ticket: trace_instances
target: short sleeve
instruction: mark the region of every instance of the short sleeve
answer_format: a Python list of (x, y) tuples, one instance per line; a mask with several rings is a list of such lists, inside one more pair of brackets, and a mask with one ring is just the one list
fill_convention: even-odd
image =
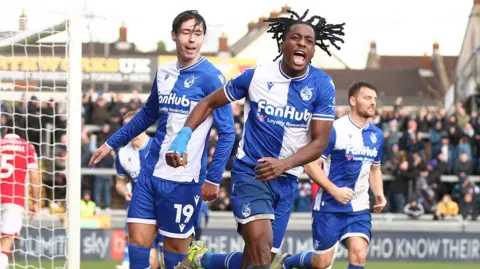
[(29, 144), (28, 147), (27, 168), (30, 169), (38, 169), (37, 155), (35, 147), (31, 144)]
[(230, 102), (231, 102), (244, 98), (248, 95), (248, 90), (255, 71), (255, 69), (246, 69), (243, 73), (236, 77), (232, 79), (226, 84), (225, 89), (225, 93)]
[(377, 150), (377, 154), (375, 158), (374, 159), (373, 164), (376, 165), (381, 165), (382, 156), (383, 152), (384, 142), (384, 136), (383, 132), (378, 132), (376, 133), (378, 141)]
[(336, 142), (336, 131), (334, 126), (332, 126), (331, 133), (329, 138), (329, 142), (326, 149), (325, 150), (322, 155), (321, 158), (325, 160), (327, 159), (333, 150), (335, 146)]
[(120, 159), (119, 152), (117, 152), (115, 160), (115, 165), (117, 176), (122, 177), (127, 177), (127, 174), (123, 168), (121, 164)]
[(318, 93), (316, 97), (314, 112), (312, 118), (314, 120), (320, 120), (333, 121), (335, 116), (336, 108), (335, 91), (335, 87), (333, 82), (330, 77), (322, 80), (322, 82), (317, 85), (318, 89)]

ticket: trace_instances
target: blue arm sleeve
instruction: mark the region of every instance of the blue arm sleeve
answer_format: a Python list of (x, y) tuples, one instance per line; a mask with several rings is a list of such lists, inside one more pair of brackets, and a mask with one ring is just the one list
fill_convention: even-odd
[[(224, 170), (229, 159), (235, 140), (235, 136), (234, 119), (231, 105), (228, 104), (224, 106), (216, 109), (213, 112), (214, 124), (216, 128), (219, 138), (217, 142), (211, 164), (206, 176), (206, 181), (213, 184), (218, 185), (220, 184)], [(223, 86), (221, 82), (222, 81), (214, 77), (209, 80), (210, 83), (206, 85), (206, 94), (208, 94)]]
[(327, 146), (327, 147), (323, 153), (321, 157), (323, 159), (327, 159), (331, 153), (334, 148), (336, 141), (336, 131), (334, 126), (332, 126), (332, 128), (331, 133), (329, 138), (329, 142)]
[(159, 103), (158, 99), (157, 82), (156, 74), (152, 87), (150, 95), (147, 101), (140, 110), (130, 121), (111, 136), (106, 142), (107, 146), (113, 149), (123, 146), (131, 140), (146, 130), (152, 125), (153, 125), (158, 118), (158, 111)]
[(246, 69), (243, 73), (236, 77), (230, 80), (226, 85), (224, 89), (225, 89), (225, 94), (231, 103), (232, 102), (241, 99), (247, 96), (248, 96), (248, 90), (255, 71), (255, 69)]
[(321, 80), (321, 82), (316, 86), (318, 87), (317, 94), (315, 102), (315, 109), (312, 118), (314, 120), (322, 120), (333, 121), (335, 116), (336, 109), (335, 108), (335, 89), (334, 84), (330, 77)]
[(384, 136), (383, 132), (379, 132), (375, 135), (377, 135), (378, 142), (377, 151), (377, 155), (374, 159), (373, 164), (378, 165), (382, 164), (381, 163), (383, 153), (384, 141)]
[(121, 177), (127, 177), (127, 174), (123, 168), (120, 162), (119, 152), (118, 151), (116, 152), (115, 165), (116, 171), (118, 176)]

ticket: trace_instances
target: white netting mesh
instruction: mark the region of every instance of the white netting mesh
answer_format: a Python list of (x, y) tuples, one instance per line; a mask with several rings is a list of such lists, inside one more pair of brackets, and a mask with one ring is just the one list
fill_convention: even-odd
[[(0, 89), (1, 131), (2, 137), (13, 128), (15, 133), (29, 142), (35, 147), (38, 157), (38, 169), (42, 184), (40, 199), (41, 209), (33, 218), (29, 219), (27, 213), (29, 209), (31, 197), (31, 188), (26, 188), (28, 193), (14, 193), (15, 196), (30, 198), (25, 200), (25, 211), (20, 235), (14, 242), (13, 248), (10, 252), (10, 268), (47, 268), (64, 267), (67, 254), (67, 237), (65, 224), (66, 216), (66, 185), (67, 122), (66, 117), (67, 101), (66, 97), (68, 70), (68, 35), (64, 29), (68, 29), (68, 22), (63, 22), (56, 25), (40, 30), (31, 31), (25, 30), (3, 32), (0, 25)], [(47, 42), (49, 38), (63, 32), (61, 41), (57, 43)], [(0, 218), (1, 225), (9, 225), (10, 219)], [(21, 184), (22, 180), (14, 177), (14, 184)], [(0, 211), (5, 212), (5, 206), (1, 206)]]

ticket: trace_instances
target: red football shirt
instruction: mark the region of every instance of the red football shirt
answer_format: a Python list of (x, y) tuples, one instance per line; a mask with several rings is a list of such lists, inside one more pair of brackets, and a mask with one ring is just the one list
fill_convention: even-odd
[(36, 169), (38, 168), (36, 151), (33, 145), (18, 136), (14, 134), (7, 134), (4, 138), (0, 139), (0, 176), (1, 202), (2, 204), (11, 203), (24, 207), (25, 203), (26, 174), (28, 169)]

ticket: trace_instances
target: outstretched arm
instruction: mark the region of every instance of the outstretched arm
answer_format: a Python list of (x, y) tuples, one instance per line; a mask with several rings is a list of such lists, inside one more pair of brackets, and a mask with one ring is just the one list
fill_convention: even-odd
[(211, 115), (214, 110), (215, 109), (223, 106), (229, 102), (224, 92), (224, 88), (222, 87), (206, 97), (197, 104), (188, 117), (183, 128), (179, 132), (172, 143), (166, 155), (166, 161), (169, 166), (176, 168), (182, 166), (186, 167), (187, 163), (187, 145), (194, 130)]
[(247, 69), (245, 72), (229, 81), (224, 87), (221, 87), (210, 94), (199, 103), (197, 105), (191, 113), (185, 122), (184, 127), (189, 128), (193, 131), (212, 113), (214, 109), (221, 107), (228, 103), (238, 100), (242, 99), (247, 96), (249, 87), (254, 73), (254, 69)]
[(106, 142), (106, 143), (110, 148), (115, 149), (128, 143), (129, 141), (148, 129), (152, 125), (153, 125), (158, 118), (158, 113), (159, 103), (158, 98), (157, 81), (155, 77), (152, 87), (150, 95), (147, 101), (143, 106), (139, 112), (125, 125), (112, 135)]
[(231, 102), (242, 99), (248, 95), (248, 90), (254, 73), (254, 69), (247, 69), (245, 72), (230, 81), (223, 87), (221, 87), (210, 94), (197, 104), (188, 117), (183, 127), (179, 132), (172, 143), (166, 156), (167, 164), (173, 167), (186, 166), (187, 162), (185, 153), (186, 153), (188, 142), (194, 130), (211, 115), (214, 109), (221, 107)]
[(221, 87), (205, 98), (198, 103), (192, 111), (185, 123), (183, 127), (189, 127), (193, 131), (213, 113), (214, 109), (224, 106), (230, 102), (226, 96), (224, 89), (224, 87)]
[(110, 151), (126, 144), (131, 140), (146, 130), (152, 125), (153, 125), (158, 118), (158, 109), (159, 105), (158, 98), (157, 81), (155, 77), (149, 98), (142, 108), (129, 122), (117, 131), (98, 149), (94, 152), (90, 160), (89, 165), (91, 167), (101, 161)]

